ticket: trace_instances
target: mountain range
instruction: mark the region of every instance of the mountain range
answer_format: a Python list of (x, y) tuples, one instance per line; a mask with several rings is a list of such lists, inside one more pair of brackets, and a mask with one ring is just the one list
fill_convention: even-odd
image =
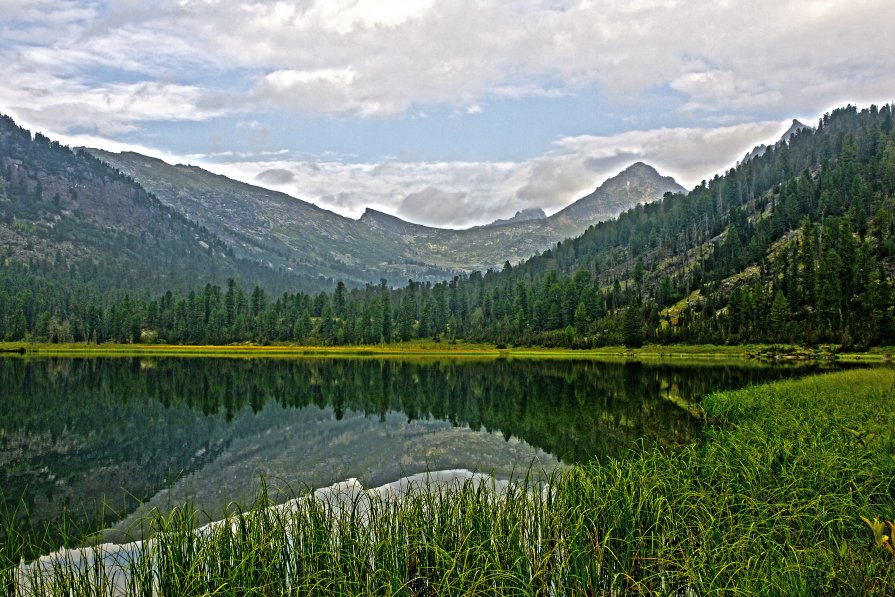
[(152, 291), (223, 282), (229, 277), (272, 289), (326, 289), (339, 280), (355, 286), (384, 279), (395, 285), (410, 279), (436, 282), (464, 272), (502, 267), (504, 263), (521, 261), (637, 204), (658, 200), (666, 192), (683, 192), (683, 188), (643, 163), (635, 164), (550, 218), (540, 210), (522, 210), (512, 218), (464, 230), (443, 229), (417, 225), (369, 208), (359, 220), (348, 218), (288, 195), (243, 183), (188, 165), (174, 165), (135, 153), (112, 153), (96, 149), (70, 149), (38, 133), (33, 135), (5, 116), (0, 118), (0, 237), (3, 263), (54, 263), (59, 267), (76, 268), (81, 279), (95, 278), (94, 288)]
[(114, 153), (93, 149), (89, 153), (136, 181), (168, 207), (209, 230), (234, 250), (235, 255), (271, 266), (305, 272), (358, 285), (384, 278), (397, 285), (411, 278), (420, 281), (438, 281), (462, 272), (500, 268), (507, 260), (514, 263), (538, 253), (565, 239), (582, 233), (588, 226), (615, 216), (635, 205), (660, 199), (667, 192), (685, 192), (671, 177), (662, 177), (651, 167), (639, 162), (602, 184), (597, 190), (549, 218), (539, 210), (521, 212), (513, 218), (463, 230), (444, 229), (415, 224), (369, 208), (359, 219), (351, 219), (282, 193), (238, 182), (191, 165), (173, 165), (135, 153)]
[(66, 276), (88, 283), (93, 290), (100, 292), (116, 288), (156, 292), (174, 288), (188, 288), (200, 283), (225, 280), (232, 277), (273, 289), (317, 287), (317, 278), (272, 268), (257, 262), (237, 257), (227, 243), (201, 225), (161, 202), (131, 179), (84, 151), (73, 151), (39, 134), (33, 136), (6, 117), (0, 117), (0, 261), (3, 265), (28, 264), (32, 267), (53, 265), (55, 278)]
[[(334, 268), (334, 246), (341, 251), (369, 276), (380, 266), (407, 267), (409, 254), (432, 260), (416, 267), (471, 269), (472, 257), (502, 256), (586, 224), (577, 218), (598, 217), (611, 201), (631, 203), (672, 183), (641, 163), (632, 166), (568, 208), (546, 218), (535, 212), (467, 230), (444, 230), (418, 225), (370, 209), (358, 220), (344, 218), (288, 196), (235, 182), (190, 166), (172, 166), (133, 154), (121, 154), (144, 168), (115, 169), (85, 149), (72, 151), (0, 119), (0, 327), (8, 341), (31, 337), (66, 340), (136, 341), (145, 335), (174, 343), (291, 341), (314, 344), (376, 343), (417, 338), (482, 340), (502, 344), (587, 347), (640, 341), (714, 343), (771, 342), (867, 346), (895, 342), (895, 275), (895, 121), (891, 106), (861, 110), (848, 106), (823, 116), (817, 126), (770, 145), (766, 151), (684, 194), (666, 193), (661, 200), (633, 207), (527, 259), (491, 270), (429, 284), (336, 285), (332, 293), (319, 293), (322, 267)], [(263, 290), (276, 287), (294, 289), (269, 299)], [(300, 283), (320, 283), (312, 294)], [(120, 291), (141, 289), (137, 297)]]

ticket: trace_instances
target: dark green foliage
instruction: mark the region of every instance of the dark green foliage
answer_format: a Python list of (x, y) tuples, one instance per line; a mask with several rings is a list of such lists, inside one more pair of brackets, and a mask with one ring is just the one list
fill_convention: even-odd
[[(521, 264), (460, 276), (439, 284), (410, 282), (404, 289), (389, 289), (385, 283), (350, 290), (340, 284), (333, 295), (280, 294), (276, 299), (239, 299), (244, 276), (224, 291), (213, 285), (191, 294), (167, 295), (167, 301), (133, 293), (125, 304), (122, 295), (99, 292), (113, 286), (107, 268), (89, 264), (74, 266), (59, 258), (0, 267), (0, 317), (5, 339), (88, 340), (137, 341), (143, 330), (160, 341), (179, 343), (273, 342), (286, 341), (315, 344), (366, 344), (418, 338), (481, 340), (504, 344), (582, 347), (641, 342), (728, 343), (760, 342), (835, 343), (857, 348), (894, 342), (892, 275), (895, 265), (895, 198), (892, 194), (895, 145), (890, 106), (860, 111), (848, 106), (822, 118), (816, 131), (809, 130), (683, 195), (667, 195), (662, 201), (635, 208)], [(134, 265), (138, 274), (151, 280), (151, 273)], [(6, 175), (23, 184), (15, 172)]]
[(186, 289), (205, 282), (223, 283), (229, 275), (244, 282), (261, 284), (273, 289), (316, 288), (327, 285), (285, 270), (276, 270), (248, 260), (235, 258), (230, 247), (211, 232), (163, 204), (128, 177), (83, 150), (71, 150), (36, 133), (32, 141), (29, 131), (19, 128), (9, 117), (0, 116), (0, 201), (0, 237), (3, 241), (0, 263), (28, 265), (33, 278), (42, 278), (47, 285), (59, 283), (64, 292), (79, 292), (70, 285), (90, 287), (91, 292), (101, 294), (125, 289), (135, 293), (160, 292), (177, 288)]
[(635, 348), (642, 346), (643, 341), (642, 326), (643, 328), (642, 312), (638, 304), (634, 303), (627, 307), (625, 311), (623, 326), (623, 341), (626, 347)]

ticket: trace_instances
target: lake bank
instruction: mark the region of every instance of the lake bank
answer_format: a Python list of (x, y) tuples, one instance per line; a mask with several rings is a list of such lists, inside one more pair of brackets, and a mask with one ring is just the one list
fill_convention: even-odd
[(803, 361), (824, 361), (892, 363), (895, 347), (882, 347), (863, 352), (839, 352), (837, 347), (825, 346), (814, 348), (791, 345), (648, 345), (638, 348), (619, 346), (590, 349), (567, 349), (532, 347), (504, 347), (491, 344), (459, 342), (415, 342), (373, 345), (338, 346), (262, 345), (250, 344), (218, 345), (122, 344), (106, 344), (0, 343), (0, 355), (65, 356), (113, 357), (118, 356), (233, 357), (293, 358), (308, 357), (356, 358), (365, 357), (445, 357), (490, 359), (501, 358), (566, 358), (622, 361), (627, 360), (653, 361), (658, 360), (753, 360), (790, 362)]
[(380, 503), (362, 520), (349, 512), (334, 521), (325, 508), (307, 507), (287, 517), (270, 517), (263, 501), (252, 513), (236, 515), (220, 532), (197, 541), (176, 515), (157, 522), (170, 531), (162, 560), (147, 560), (135, 569), (147, 585), (163, 586), (179, 594), (201, 594), (206, 588), (226, 586), (236, 593), (259, 588), (328, 594), (431, 591), (435, 594), (556, 592), (562, 594), (649, 592), (711, 594), (730, 590), (747, 594), (888, 594), (895, 590), (892, 554), (874, 543), (873, 532), (861, 518), (893, 520), (895, 509), (895, 372), (883, 369), (845, 371), (712, 394), (703, 401), (710, 424), (703, 440), (677, 451), (651, 449), (629, 457), (579, 465), (553, 480), (551, 492), (512, 491), (496, 496), (481, 485), (460, 487), (446, 492), (422, 492), (396, 502)]

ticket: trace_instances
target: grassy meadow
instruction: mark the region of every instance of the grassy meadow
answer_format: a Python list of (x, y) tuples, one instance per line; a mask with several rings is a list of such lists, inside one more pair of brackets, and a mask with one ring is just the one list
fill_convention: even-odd
[[(194, 514), (187, 508), (148, 522), (157, 530), (154, 542), (125, 567), (132, 580), (127, 594), (195, 595), (368, 594), (395, 595), (593, 595), (597, 594), (738, 595), (895, 594), (895, 553), (884, 536), (895, 515), (895, 373), (888, 368), (844, 371), (710, 395), (703, 400), (707, 425), (703, 440), (674, 453), (653, 449), (624, 459), (585, 464), (553, 478), (547, 487), (528, 485), (522, 480), (503, 491), (471, 483), (440, 491), (417, 491), (400, 500), (377, 497), (358, 499), (339, 509), (310, 498), (290, 509), (272, 508), (262, 500), (205, 533), (192, 533)], [(113, 592), (110, 572), (96, 565), (78, 573), (59, 563), (52, 572), (26, 577), (14, 571), (23, 547), (13, 536), (0, 546), (3, 588), (18, 594), (101, 595)]]

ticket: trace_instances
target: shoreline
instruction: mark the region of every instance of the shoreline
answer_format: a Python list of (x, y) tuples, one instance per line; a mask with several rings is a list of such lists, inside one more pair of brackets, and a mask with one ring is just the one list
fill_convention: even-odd
[(745, 593), (891, 594), (894, 587), (888, 538), (873, 535), (892, 520), (893, 462), (890, 452), (895, 421), (891, 389), (895, 372), (882, 369), (863, 369), (823, 374), (711, 394), (705, 401), (708, 427), (703, 440), (674, 453), (655, 448), (626, 458), (583, 463), (547, 481), (551, 490), (530, 492), (512, 485), (475, 484), (462, 470), (467, 482), (445, 492), (402, 493), (393, 501), (355, 501), (356, 483), (342, 482), (347, 510), (301, 499), (271, 509), (262, 499), (251, 510), (195, 530), (189, 508), (158, 520), (160, 534), (144, 543), (131, 545), (130, 562), (123, 562), (122, 546), (97, 545), (80, 550), (58, 550), (26, 564), (13, 557), (3, 575), (25, 595), (61, 578), (60, 586), (96, 587), (98, 594), (115, 594), (124, 567), (148, 594), (161, 587), (226, 586), (236, 592), (251, 592), (261, 579), (274, 590), (331, 594), (375, 594), (398, 591), (414, 583), (434, 587), (439, 595), (469, 585), (470, 576), (487, 572), (481, 585), (490, 593), (544, 592), (558, 587), (558, 594), (625, 594), (667, 585), (672, 592), (710, 594), (735, 588)]
[(267, 358), (387, 358), (391, 357), (436, 358), (522, 359), (557, 358), (614, 361), (684, 361), (689, 360), (713, 362), (726, 360), (770, 362), (776, 363), (817, 361), (871, 363), (892, 363), (895, 347), (878, 347), (865, 352), (839, 352), (832, 345), (813, 348), (797, 346), (749, 345), (647, 345), (637, 349), (616, 346), (587, 349), (528, 347), (500, 347), (479, 343), (417, 342), (377, 345), (325, 346), (236, 344), (230, 345), (114, 344), (90, 344), (82, 343), (62, 344), (12, 342), (0, 344), (0, 357), (138, 357), (147, 356), (170, 357)]

